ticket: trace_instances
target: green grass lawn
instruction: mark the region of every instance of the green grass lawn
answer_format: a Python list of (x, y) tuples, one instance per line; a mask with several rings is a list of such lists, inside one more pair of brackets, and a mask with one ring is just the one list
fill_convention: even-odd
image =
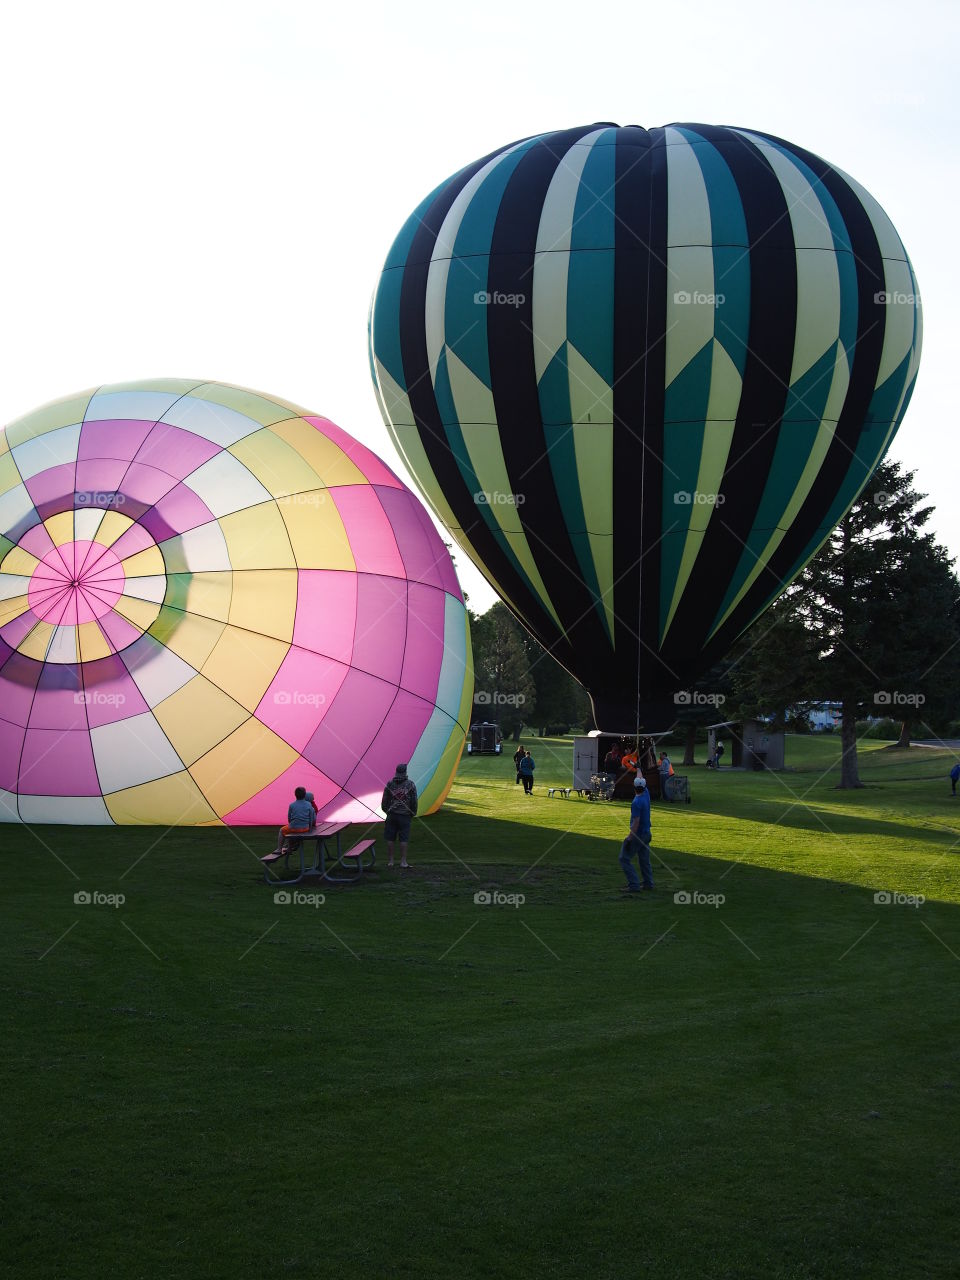
[[(444, 811), (414, 825), (410, 873), (381, 871), (360, 886), (326, 887), (324, 905), (276, 905), (256, 862), (272, 831), (0, 828), (7, 856), (3, 945), (4, 1263), (11, 1277), (103, 1277), (572, 1277), (956, 1277), (958, 1270), (960, 1044), (956, 995), (960, 969), (960, 801), (949, 798), (950, 752), (862, 743), (863, 791), (836, 792), (837, 738), (789, 738), (784, 775), (690, 770), (694, 804), (653, 808), (656, 894), (625, 898), (616, 854), (628, 820), (626, 806), (546, 798), (546, 785), (570, 782), (570, 740), (528, 740), (538, 764), (535, 795), (524, 797), (507, 758), (465, 758)], [(122, 907), (73, 904), (79, 889), (126, 896)], [(475, 905), (478, 890), (524, 896), (522, 905)], [(921, 906), (874, 903), (878, 890), (926, 897)], [(677, 891), (724, 899), (720, 905), (675, 903)]]

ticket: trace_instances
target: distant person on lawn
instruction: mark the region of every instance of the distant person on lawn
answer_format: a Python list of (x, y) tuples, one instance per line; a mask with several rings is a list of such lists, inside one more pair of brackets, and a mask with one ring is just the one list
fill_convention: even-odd
[(516, 783), (520, 785), (521, 777), (520, 765), (525, 753), (525, 749), (520, 745), (514, 754), (513, 759), (516, 769)]
[(668, 800), (672, 799), (672, 789), (670, 780), (674, 772), (672, 764), (666, 752), (661, 752), (659, 762), (659, 769), (661, 784), (661, 795), (664, 800)]
[[(628, 892), (652, 891), (654, 887), (651, 864), (650, 843), (652, 837), (650, 800), (645, 779), (639, 772), (634, 781), (635, 796), (631, 805), (631, 818), (629, 832), (621, 847), (619, 861), (627, 880)], [(636, 855), (643, 878), (642, 883), (632, 862)]]
[(407, 763), (397, 764), (395, 773), (384, 789), (381, 806), (386, 816), (385, 835), (388, 856), (387, 867), (392, 870), (394, 863), (394, 841), (399, 839), (400, 849), (401, 869), (408, 869), (407, 852), (412, 818), (418, 811), (418, 795), (416, 786), (407, 774)]
[(950, 778), (952, 786), (952, 795), (956, 797), (957, 791), (957, 784), (960, 779), (960, 761), (953, 766), (950, 772)]
[(288, 808), (287, 824), (279, 829), (275, 853), (287, 853), (293, 843), (287, 837), (309, 833), (315, 823), (316, 810), (312, 797), (308, 797), (305, 787), (300, 786), (295, 789), (295, 798)]
[(525, 794), (532, 794), (534, 778), (535, 763), (529, 751), (530, 750), (526, 750), (519, 764), (519, 770)]

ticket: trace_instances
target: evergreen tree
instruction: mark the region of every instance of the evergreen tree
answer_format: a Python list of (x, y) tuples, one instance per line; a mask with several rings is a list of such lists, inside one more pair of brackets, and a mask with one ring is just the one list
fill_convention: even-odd
[[(552, 727), (585, 727), (588, 723), (592, 726), (592, 712), (589, 696), (576, 679), (565, 670), (533, 636), (521, 629), (521, 638), (528, 656), (530, 673), (535, 683), (536, 723), (542, 736)], [(535, 723), (529, 713), (525, 718), (528, 724)]]
[(802, 710), (822, 700), (841, 703), (841, 788), (859, 787), (856, 726), (859, 717), (906, 710), (903, 738), (923, 707), (944, 722), (955, 706), (960, 657), (957, 644), (960, 592), (948, 555), (923, 529), (933, 510), (912, 487), (913, 472), (904, 472), (898, 463), (882, 463), (857, 501), (786, 594), (746, 632), (734, 656), (737, 700), (746, 713), (772, 714), (783, 720), (788, 709)]

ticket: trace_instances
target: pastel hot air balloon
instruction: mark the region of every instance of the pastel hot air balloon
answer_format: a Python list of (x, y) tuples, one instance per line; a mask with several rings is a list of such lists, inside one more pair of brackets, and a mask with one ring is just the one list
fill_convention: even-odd
[(921, 337), (919, 297), (911, 265), (893, 225), (872, 196), (838, 169), (792, 144), (754, 131), (687, 123), (654, 129), (597, 124), (520, 140), (468, 165), (423, 200), (399, 233), (383, 268), (371, 309), (370, 360), (381, 408), (395, 443), (433, 510), (527, 628), (591, 691), (599, 724), (620, 729), (650, 719), (672, 705), (671, 695), (708, 669), (810, 559), (859, 494), (903, 418), (917, 372)]
[(104, 387), (52, 403), (6, 427), (0, 439), (0, 819), (35, 823), (274, 824), (281, 821), (297, 784), (313, 792), (322, 816), (358, 822), (377, 817), (383, 786), (403, 760), (421, 793), (421, 813), (438, 809), (449, 789), (464, 742), (473, 692), (467, 614), (450, 556), (420, 502), (376, 456), (330, 421), (270, 397), (224, 384), (162, 380)]

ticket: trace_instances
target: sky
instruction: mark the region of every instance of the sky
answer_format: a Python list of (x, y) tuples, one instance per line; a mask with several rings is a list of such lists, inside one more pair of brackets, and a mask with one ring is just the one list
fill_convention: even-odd
[[(0, 171), (2, 177), (0, 422), (7, 422), (51, 399), (101, 383), (171, 375), (240, 383), (295, 402), (335, 420), (409, 479), (380, 419), (367, 367), (366, 326), (370, 298), (392, 239), (415, 205), (444, 178), (495, 147), (532, 134), (598, 121), (653, 127), (678, 120), (744, 126), (783, 136), (844, 169), (874, 193), (896, 225), (918, 274), (924, 317), (924, 348), (916, 392), (890, 455), (916, 471), (916, 486), (937, 504), (932, 527), (954, 556), (960, 556), (960, 510), (953, 402), (958, 350), (958, 174), (956, 69), (960, 52), (960, 6), (955, 3), (736, 3), (484, 3), (228, 3), (170, 0), (154, 6), (89, 1), (16, 6), (0, 27)], [(457, 567), (473, 608), (482, 611), (497, 597), (459, 552)]]

